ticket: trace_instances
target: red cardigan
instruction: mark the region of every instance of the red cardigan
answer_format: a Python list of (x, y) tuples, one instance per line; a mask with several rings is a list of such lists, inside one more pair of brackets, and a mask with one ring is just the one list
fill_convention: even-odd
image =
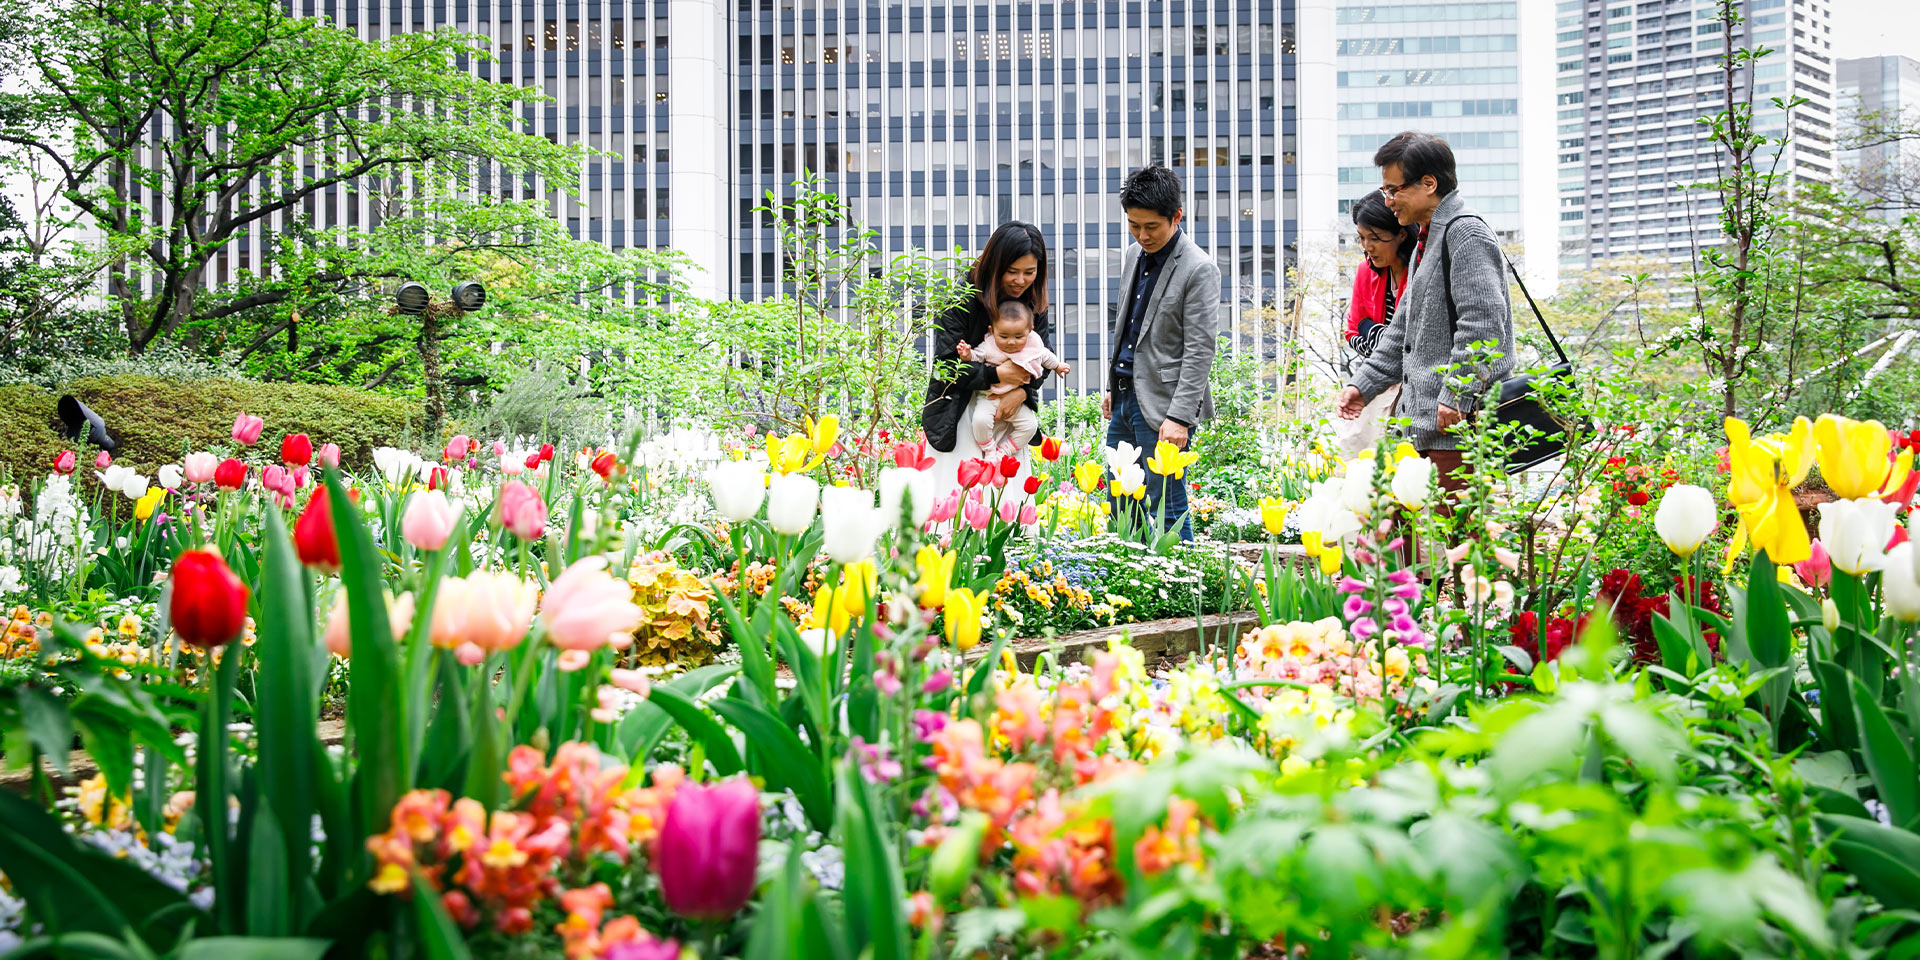
[[(1389, 274), (1377, 271), (1364, 257), (1356, 270), (1350, 303), (1345, 335), (1350, 342), (1366, 333), (1371, 324), (1385, 325), (1392, 319), (1384, 314), (1385, 297)], [(1411, 271), (1403, 277), (1396, 291), (1396, 299), (1404, 295)]]

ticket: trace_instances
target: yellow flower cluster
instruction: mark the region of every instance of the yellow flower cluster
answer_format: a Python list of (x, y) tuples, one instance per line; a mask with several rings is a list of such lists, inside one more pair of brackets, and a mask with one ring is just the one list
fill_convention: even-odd
[(14, 608), (0, 638), (0, 659), (24, 658), (36, 656), (41, 650), (36, 625), (51, 626), (51, 615), (44, 613), (35, 616), (24, 604)]
[(633, 602), (642, 610), (642, 620), (630, 655), (642, 665), (678, 664), (690, 668), (710, 661), (719, 644), (719, 637), (710, 622), (710, 605), (715, 596), (711, 587), (691, 572), (680, 568), (671, 554), (656, 552), (638, 558), (626, 577), (633, 591)]
[(1004, 573), (994, 587), (994, 609), (1004, 609), (1008, 597), (1019, 594), (1048, 611), (1054, 610), (1057, 604), (1064, 602), (1077, 609), (1086, 609), (1094, 605), (1090, 591), (1072, 586), (1065, 578), (1054, 572), (1051, 563), (1043, 562), (1035, 567), (1032, 572), (1016, 570)]
[(1097, 498), (1068, 487), (1059, 486), (1038, 509), (1039, 524), (1042, 529), (1057, 528), (1063, 529), (1085, 527), (1096, 529), (1102, 527), (1112, 508), (1105, 497)]

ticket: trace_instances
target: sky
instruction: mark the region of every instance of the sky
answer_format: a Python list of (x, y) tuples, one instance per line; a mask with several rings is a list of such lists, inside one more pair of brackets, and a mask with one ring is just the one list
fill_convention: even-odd
[(1832, 0), (1833, 37), (1833, 54), (1837, 59), (1889, 55), (1900, 55), (1920, 60), (1920, 4), (1905, 0)]

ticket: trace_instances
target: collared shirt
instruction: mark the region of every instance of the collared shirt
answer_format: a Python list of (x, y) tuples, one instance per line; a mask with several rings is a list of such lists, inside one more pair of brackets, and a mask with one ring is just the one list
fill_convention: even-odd
[(1138, 260), (1133, 289), (1133, 296), (1128, 305), (1126, 321), (1116, 349), (1113, 371), (1116, 376), (1132, 377), (1136, 344), (1155, 285), (1173, 251), (1180, 242), (1181, 232), (1177, 229), (1172, 238), (1157, 251), (1143, 254)]

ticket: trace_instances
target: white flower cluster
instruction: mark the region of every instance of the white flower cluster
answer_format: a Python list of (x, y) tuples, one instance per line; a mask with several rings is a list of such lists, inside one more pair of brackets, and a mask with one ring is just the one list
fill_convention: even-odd
[(665, 476), (703, 476), (706, 467), (722, 458), (721, 444), (718, 436), (704, 429), (683, 427), (675, 427), (666, 433), (648, 439), (639, 446), (634, 459), (649, 473)]
[(13, 524), (0, 546), (0, 561), (25, 567), (27, 574), (43, 581), (60, 581), (77, 571), (84, 542), (89, 537), (89, 514), (85, 503), (74, 493), (70, 477), (51, 473), (34, 499), (33, 519)]

